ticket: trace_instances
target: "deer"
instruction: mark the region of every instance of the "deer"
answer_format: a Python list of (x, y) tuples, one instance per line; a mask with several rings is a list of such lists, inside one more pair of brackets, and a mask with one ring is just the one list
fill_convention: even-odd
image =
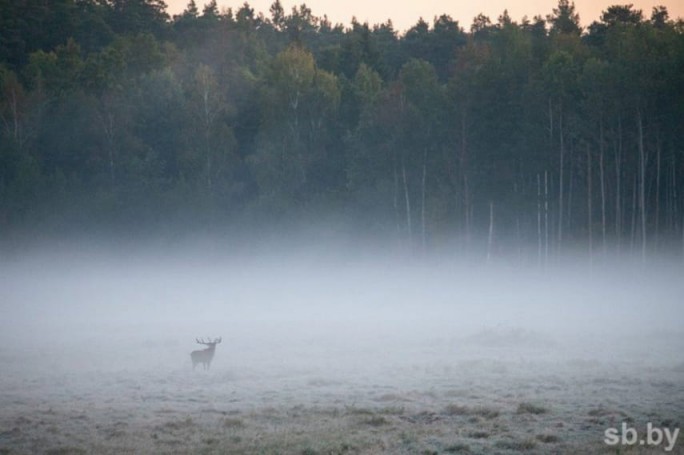
[(216, 344), (221, 343), (221, 336), (211, 341), (204, 341), (204, 338), (200, 339), (196, 338), (196, 343), (208, 346), (207, 348), (202, 350), (198, 350), (191, 352), (191, 357), (193, 365), (193, 370), (195, 369), (196, 365), (200, 363), (203, 364), (204, 370), (209, 370), (211, 362), (214, 356)]

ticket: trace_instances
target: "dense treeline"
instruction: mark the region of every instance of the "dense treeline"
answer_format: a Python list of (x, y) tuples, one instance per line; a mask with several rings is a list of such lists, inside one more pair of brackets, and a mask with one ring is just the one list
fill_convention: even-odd
[(291, 220), (325, 220), (387, 235), (415, 248), (437, 248), (453, 238), (463, 249), (481, 242), (490, 254), (506, 245), (527, 246), (536, 260), (545, 260), (565, 248), (581, 245), (590, 251), (629, 250), (640, 254), (681, 247), (684, 231), (684, 22), (671, 20), (665, 8), (655, 8), (648, 18), (630, 5), (608, 7), (599, 20), (583, 30), (572, 3), (562, 0), (549, 16), (514, 22), (505, 11), (495, 22), (480, 14), (467, 31), (445, 14), (429, 24), (422, 20), (402, 35), (389, 22), (372, 26), (353, 21), (350, 27), (334, 24), (302, 5), (287, 13), (277, 0), (266, 15), (256, 13), (246, 2), (239, 10), (218, 10), (215, 0), (200, 8), (191, 0), (183, 14), (170, 18), (162, 0), (0, 0), (0, 231), (64, 230), (79, 226), (257, 226)]

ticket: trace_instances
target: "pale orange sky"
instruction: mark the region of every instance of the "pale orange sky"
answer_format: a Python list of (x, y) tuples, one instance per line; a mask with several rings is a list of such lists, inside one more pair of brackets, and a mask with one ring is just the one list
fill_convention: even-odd
[[(546, 17), (557, 4), (558, 0), (486, 0), (479, 2), (460, 0), (412, 0), (384, 1), (362, 0), (310, 0), (304, 1), (316, 16), (327, 14), (332, 22), (340, 22), (347, 26), (355, 15), (360, 22), (367, 21), (371, 24), (385, 22), (388, 18), (392, 19), (395, 29), (403, 31), (415, 24), (420, 17), (431, 23), (434, 16), (445, 13), (457, 20), (462, 27), (468, 30), (474, 17), (481, 12), (489, 16), (492, 22), (496, 22), (498, 16), (507, 8), (513, 20), (518, 21), (525, 15), (531, 18), (538, 13)], [(632, 3), (637, 8), (643, 10), (645, 18), (649, 18), (653, 7), (657, 5), (667, 6), (671, 18), (684, 17), (684, 0), (575, 0), (576, 9), (579, 13), (582, 25), (586, 26), (600, 18), (601, 12), (611, 5)], [(167, 0), (168, 11), (171, 15), (183, 12), (189, 0)], [(274, 0), (252, 0), (248, 2), (252, 8), (269, 16), (269, 8)], [(237, 10), (245, 0), (217, 0), (220, 9), (231, 7)], [(288, 13), (294, 5), (300, 5), (303, 1), (280, 0)], [(201, 9), (205, 2), (201, 0), (196, 0), (197, 6)]]

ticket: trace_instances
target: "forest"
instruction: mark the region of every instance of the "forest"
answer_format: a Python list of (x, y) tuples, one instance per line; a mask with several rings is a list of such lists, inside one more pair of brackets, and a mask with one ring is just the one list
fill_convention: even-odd
[(287, 226), (318, 225), (372, 235), (414, 251), (478, 251), (488, 256), (513, 252), (526, 261), (549, 261), (566, 251), (581, 251), (593, 256), (624, 252), (643, 258), (663, 253), (684, 256), (684, 20), (670, 18), (664, 6), (645, 13), (628, 5), (613, 5), (587, 27), (582, 27), (573, 2), (561, 0), (549, 14), (515, 20), (505, 11), (495, 20), (480, 14), (468, 26), (445, 15), (418, 22), (405, 32), (396, 31), (391, 22), (336, 24), (302, 4), (288, 11), (276, 0), (267, 12), (257, 12), (247, 3), (236, 9), (219, 9), (214, 0), (202, 6), (191, 0), (182, 14), (170, 17), (162, 0), (0, 0), (0, 235), (7, 241), (80, 232), (110, 233), (222, 231), (256, 231)]

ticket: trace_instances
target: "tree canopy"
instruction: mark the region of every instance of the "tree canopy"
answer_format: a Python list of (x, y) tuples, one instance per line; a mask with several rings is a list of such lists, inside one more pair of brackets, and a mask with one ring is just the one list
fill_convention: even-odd
[(683, 242), (684, 222), (684, 22), (670, 18), (665, 7), (654, 8), (649, 17), (631, 5), (613, 5), (584, 30), (572, 1), (561, 0), (550, 14), (516, 22), (504, 11), (496, 22), (480, 14), (467, 29), (447, 15), (419, 21), (402, 35), (390, 24), (334, 24), (302, 4), (287, 12), (277, 0), (264, 15), (246, 3), (236, 10), (219, 10), (215, 0), (202, 5), (190, 0), (184, 12), (171, 18), (162, 0), (73, 0), (2, 2), (0, 6), (0, 233), (67, 231), (74, 227), (213, 226), (323, 219), (333, 214), (354, 227), (379, 233), (413, 248), (431, 249), (455, 242), (465, 249), (483, 240), (493, 223), (499, 242), (488, 247), (529, 246), (539, 260), (578, 244), (593, 249), (666, 250)]

